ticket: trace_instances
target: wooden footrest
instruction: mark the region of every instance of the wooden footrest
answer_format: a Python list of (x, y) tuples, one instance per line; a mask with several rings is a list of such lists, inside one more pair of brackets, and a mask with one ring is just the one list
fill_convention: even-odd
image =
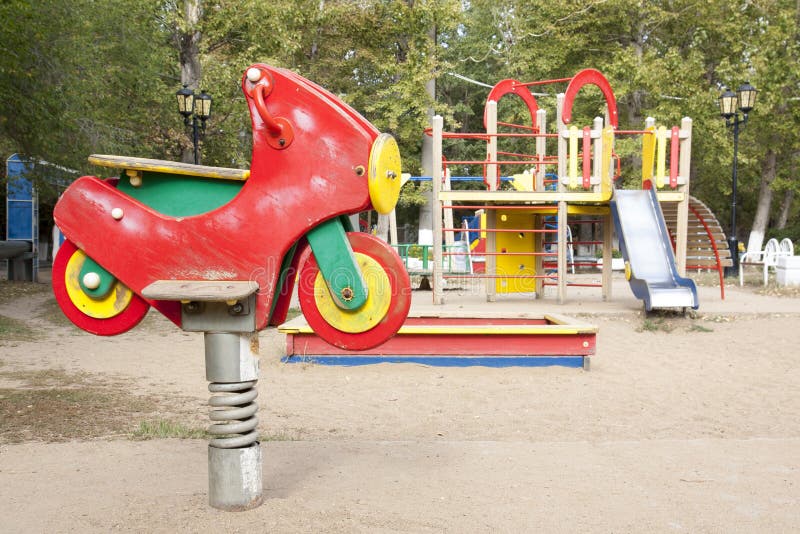
[(257, 292), (260, 286), (254, 281), (202, 281), (180, 280), (158, 280), (145, 287), (141, 294), (146, 298), (156, 300), (179, 301), (225, 302), (242, 300)]

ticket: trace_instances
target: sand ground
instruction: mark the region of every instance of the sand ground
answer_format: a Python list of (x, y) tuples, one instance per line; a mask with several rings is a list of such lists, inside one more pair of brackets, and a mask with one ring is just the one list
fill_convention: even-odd
[[(0, 406), (7, 421), (0, 421), (0, 505), (3, 532), (175, 532), (782, 532), (797, 531), (800, 517), (800, 297), (754, 287), (728, 287), (724, 302), (715, 287), (700, 287), (701, 308), (695, 317), (667, 316), (644, 317), (623, 279), (616, 277), (612, 302), (602, 302), (596, 289), (570, 288), (567, 303), (506, 296), (488, 305), (481, 295), (449, 290), (446, 309), (458, 313), (564, 313), (600, 326), (591, 371), (561, 368), (438, 368), (409, 364), (339, 367), (281, 363), (283, 337), (273, 331), (261, 333), (260, 422), (265, 504), (253, 511), (225, 513), (207, 506), (206, 444), (203, 439), (133, 439), (130, 433), (144, 420), (176, 419), (193, 428), (206, 425), (207, 396), (201, 335), (183, 333), (154, 313), (129, 334), (97, 339), (50, 317), (57, 311), (47, 290), (0, 296), (0, 315), (23, 321), (35, 333), (0, 340)], [(38, 403), (11, 405), (19, 391), (43, 391), (65, 385), (101, 395), (108, 409), (87, 402), (55, 423), (36, 411)], [(414, 311), (435, 311), (428, 292), (414, 292)], [(103, 427), (104, 419), (116, 420), (116, 426)]]

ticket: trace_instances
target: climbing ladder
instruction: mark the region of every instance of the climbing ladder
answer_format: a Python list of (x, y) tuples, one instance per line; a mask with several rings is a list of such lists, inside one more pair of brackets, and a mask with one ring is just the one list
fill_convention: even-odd
[[(687, 231), (686, 270), (705, 271), (718, 271), (720, 279), (721, 298), (724, 298), (724, 268), (732, 266), (732, 261), (725, 233), (712, 211), (702, 201), (690, 195)], [(670, 233), (673, 237), (677, 230), (677, 203), (662, 203), (662, 210)]]

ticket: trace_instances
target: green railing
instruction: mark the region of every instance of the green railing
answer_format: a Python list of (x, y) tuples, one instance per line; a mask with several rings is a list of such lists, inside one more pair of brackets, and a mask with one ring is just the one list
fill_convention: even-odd
[[(406, 269), (410, 274), (423, 273), (431, 273), (433, 264), (433, 246), (416, 244), (398, 244), (393, 246), (402, 260)], [(442, 268), (444, 272), (455, 273), (468, 273), (472, 272), (471, 263), (471, 257), (468, 246), (464, 244), (456, 245), (443, 245)]]

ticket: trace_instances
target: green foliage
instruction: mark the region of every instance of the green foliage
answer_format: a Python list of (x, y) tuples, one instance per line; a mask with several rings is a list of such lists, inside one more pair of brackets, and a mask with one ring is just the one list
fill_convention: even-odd
[(166, 118), (173, 105), (169, 91), (176, 68), (169, 56), (169, 48), (163, 45), (165, 37), (158, 23), (159, 2), (155, 0), (138, 0), (127, 2), (111, 0), (79, 0), (68, 2), (49, 0), (34, 3), (21, 0), (12, 0), (0, 4), (0, 19), (7, 22), (0, 26), (0, 42), (4, 45), (0, 58), (0, 136), (11, 138), (14, 151), (77, 169), (86, 168), (86, 156), (91, 153), (124, 153), (143, 156), (164, 157), (168, 155), (169, 143), (165, 144), (166, 133), (160, 125), (169, 124)]
[[(19, 152), (84, 172), (89, 153), (116, 153), (176, 160), (189, 140), (173, 101), (179, 84), (179, 41), (182, 33), (197, 31), (203, 76), (200, 86), (215, 97), (203, 149), (204, 163), (247, 168), (251, 152), (250, 121), (239, 84), (243, 71), (252, 63), (263, 62), (293, 69), (344, 99), (382, 130), (398, 137), (405, 171), (420, 175), (421, 131), (429, 125), (429, 109), (445, 117), (445, 130), (482, 131), (483, 108), (488, 90), (452, 73), (491, 85), (506, 77), (527, 81), (570, 77), (582, 68), (598, 68), (609, 78), (619, 103), (621, 128), (640, 129), (646, 116), (655, 116), (659, 124), (674, 125), (687, 115), (693, 118), (692, 193), (701, 198), (725, 221), (730, 206), (732, 139), (714, 104), (723, 83), (735, 88), (747, 79), (759, 89), (758, 103), (741, 138), (739, 167), (740, 219), (750, 221), (755, 211), (764, 153), (771, 147), (777, 152), (778, 172), (771, 186), (776, 193), (800, 189), (795, 170), (800, 149), (800, 104), (793, 99), (800, 80), (800, 10), (795, 3), (770, 0), (696, 2), (692, 0), (553, 0), (546, 2), (511, 0), (274, 0), (108, 0), (43, 1), (7, 0), (0, 5), (0, 93), (0, 148), (6, 153)], [(588, 124), (604, 107), (598, 90), (583, 89), (574, 109), (575, 123)], [(505, 122), (528, 125), (531, 118), (519, 98), (502, 100), (498, 117)], [(454, 158), (476, 160), (485, 158), (485, 146), (476, 141), (448, 141), (447, 152)], [(399, 207), (411, 213), (425, 200), (426, 184), (404, 186)], [(564, 83), (535, 87), (541, 107), (555, 109), (555, 94), (564, 90)], [(621, 138), (615, 149), (630, 164), (639, 160), (639, 141)], [(184, 16), (186, 1), (197, 1), (202, 8), (200, 21), (191, 29)], [(532, 152), (530, 140), (503, 140), (503, 151)], [(453, 175), (483, 175), (481, 165), (452, 166)], [(435, 99), (430, 98), (426, 84), (436, 79)], [(799, 208), (793, 206), (788, 220), (795, 219)], [(556, 117), (548, 116), (551, 131)]]

